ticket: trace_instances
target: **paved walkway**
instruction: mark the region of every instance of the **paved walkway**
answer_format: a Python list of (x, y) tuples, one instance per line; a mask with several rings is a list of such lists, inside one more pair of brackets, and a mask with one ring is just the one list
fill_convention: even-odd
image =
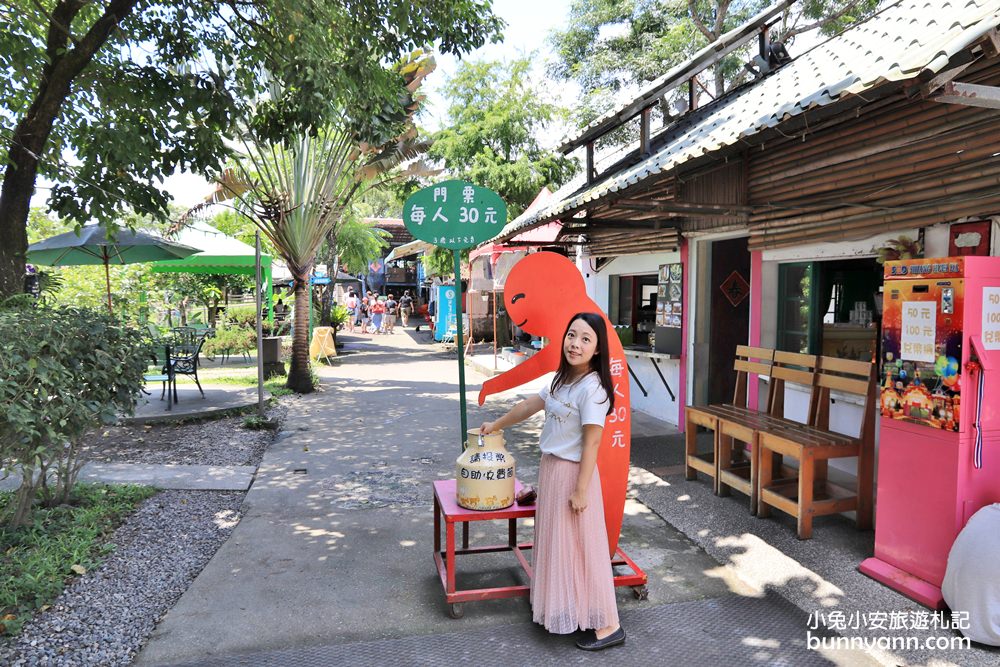
[[(246, 491), (252, 483), (256, 470), (254, 466), (216, 466), (165, 464), (86, 463), (81, 470), (77, 480), (84, 482), (97, 482), (113, 484), (136, 484), (152, 486), (163, 489), (229, 491)], [(12, 475), (4, 479), (0, 479), (0, 490), (14, 490), (20, 485), (20, 476)]]
[[(137, 661), (137, 665), (440, 664), (474, 660), (482, 664), (593, 662), (612, 664), (872, 664), (864, 654), (817, 652), (806, 649), (806, 613), (738, 579), (732, 566), (723, 566), (639, 501), (629, 500), (620, 544), (650, 575), (650, 599), (637, 601), (628, 589), (619, 590), (619, 607), (631, 637), (626, 646), (595, 657), (574, 649), (570, 638), (551, 636), (530, 623), (530, 608), (525, 598), (467, 603), (463, 619), (449, 620), (432, 558), (431, 481), (452, 477), (459, 448), (456, 358), (412, 331), (366, 340), (349, 337), (338, 366), (321, 369), (322, 391), (291, 400), (285, 429), (266, 453), (243, 507), (244, 516), (231, 537), (156, 629)], [(524, 580), (514, 562), (498, 555), (482, 555), (459, 570), (459, 586), (503, 585)], [(537, 477), (537, 438), (542, 420), (538, 417), (506, 434), (521, 479), (532, 483)], [(526, 387), (492, 399), (483, 409), (473, 406), (481, 376), (469, 371), (469, 425), (497, 417)], [(503, 526), (479, 523), (471, 532), (473, 544), (498, 541)], [(663, 480), (637, 469), (635, 485), (656, 486)], [(530, 539), (531, 524), (525, 524), (522, 539)], [(659, 422), (648, 420), (645, 433)]]

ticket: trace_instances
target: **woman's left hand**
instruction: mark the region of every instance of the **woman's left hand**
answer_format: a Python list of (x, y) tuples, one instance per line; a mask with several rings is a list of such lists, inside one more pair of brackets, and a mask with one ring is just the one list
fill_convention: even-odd
[(586, 508), (588, 503), (587, 502), (586, 494), (575, 491), (570, 495), (570, 501), (571, 509), (577, 514), (582, 513)]

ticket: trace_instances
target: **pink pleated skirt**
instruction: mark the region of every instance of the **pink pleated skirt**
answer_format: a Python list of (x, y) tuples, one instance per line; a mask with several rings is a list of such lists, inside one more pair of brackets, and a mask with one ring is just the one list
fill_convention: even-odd
[(619, 623), (608, 544), (599, 475), (596, 466), (589, 486), (587, 507), (580, 515), (572, 511), (569, 500), (576, 484), (580, 464), (543, 453), (539, 472), (538, 497), (534, 531), (533, 564), (530, 597), (534, 621), (553, 633), (568, 634), (580, 629), (595, 629), (615, 625)]

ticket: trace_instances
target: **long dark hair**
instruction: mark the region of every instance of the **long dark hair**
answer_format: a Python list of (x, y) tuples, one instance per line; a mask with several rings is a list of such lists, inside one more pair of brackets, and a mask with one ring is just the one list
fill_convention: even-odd
[(570, 327), (577, 320), (582, 320), (595, 331), (597, 338), (597, 347), (594, 355), (590, 361), (590, 371), (597, 372), (601, 386), (605, 389), (609, 406), (606, 414), (612, 413), (614, 405), (614, 389), (610, 372), (610, 352), (606, 327), (604, 319), (602, 315), (590, 312), (581, 312), (574, 315), (569, 321), (562, 337), (559, 342), (560, 348), (560, 363), (550, 389), (553, 393), (570, 378), (571, 367), (565, 356), (562, 347)]

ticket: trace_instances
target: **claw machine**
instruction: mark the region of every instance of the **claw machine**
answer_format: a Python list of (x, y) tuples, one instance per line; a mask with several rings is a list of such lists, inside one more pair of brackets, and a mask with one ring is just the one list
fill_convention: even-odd
[(983, 398), (1000, 395), (1000, 257), (956, 257), (885, 262), (884, 271), (883, 333), (880, 372), (880, 423), (874, 556), (860, 564), (861, 572), (935, 610), (944, 607), (940, 589), (952, 543), (973, 513), (985, 505), (1000, 501), (1000, 400)]

